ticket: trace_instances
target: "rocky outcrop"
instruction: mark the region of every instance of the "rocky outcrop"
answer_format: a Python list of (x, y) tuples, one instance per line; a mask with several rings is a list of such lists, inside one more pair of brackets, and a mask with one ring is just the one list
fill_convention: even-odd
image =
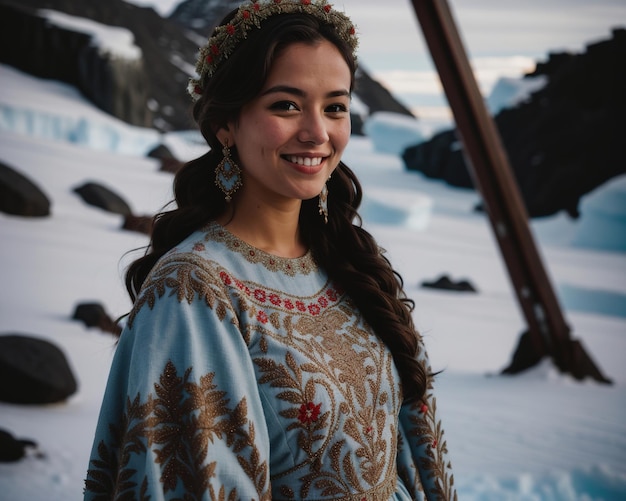
[[(0, 61), (14, 66), (35, 75), (43, 76), (42, 69), (49, 70), (51, 66), (73, 67), (70, 78), (61, 80), (80, 88), (90, 100), (95, 93), (103, 96), (107, 111), (122, 119), (141, 126), (150, 126), (162, 131), (188, 129), (193, 127), (190, 111), (191, 100), (186, 93), (186, 86), (189, 76), (186, 69), (194, 62), (201, 37), (173, 22), (159, 16), (152, 8), (135, 6), (122, 0), (0, 0), (3, 10), (0, 19)], [(89, 45), (89, 38), (74, 35), (70, 37), (56, 35), (46, 47), (40, 43), (32, 47), (32, 40), (38, 41), (43, 37), (41, 24), (34, 23), (28, 24), (28, 29), (16, 28), (4, 20), (4, 13), (9, 7), (23, 16), (38, 17), (35, 13), (39, 9), (50, 9), (100, 23), (107, 26), (124, 28), (133, 34), (135, 44), (142, 52), (141, 69), (121, 61), (109, 62), (96, 59), (97, 51), (79, 53), (78, 46)], [(77, 74), (76, 57), (82, 58), (81, 68), (85, 75)], [(35, 68), (26, 69), (23, 65), (29, 64), (28, 59), (36, 61)], [(21, 48), (24, 44), (31, 44), (28, 51)], [(82, 79), (82, 87), (77, 83)]]
[(73, 85), (88, 99), (101, 109), (129, 123), (142, 126), (150, 126), (152, 121), (151, 114), (147, 104), (149, 98), (147, 78), (142, 59), (126, 59), (102, 50), (89, 33), (75, 31), (56, 24), (34, 10), (29, 10), (20, 6), (6, 4), (0, 6), (0, 60), (30, 74), (43, 78), (58, 80)]
[[(530, 99), (513, 108), (502, 110), (494, 117), (530, 217), (547, 216), (563, 210), (573, 217), (578, 217), (580, 198), (613, 177), (626, 173), (626, 94), (626, 29), (615, 29), (611, 39), (590, 44), (582, 54), (554, 54), (544, 63), (538, 64), (536, 70), (531, 76), (546, 75), (549, 79), (545, 86), (531, 95)], [(455, 186), (473, 187), (459, 142), (454, 131), (445, 131), (435, 136), (429, 141), (407, 148), (403, 155), (406, 168), (423, 172), (427, 176), (442, 179)]]

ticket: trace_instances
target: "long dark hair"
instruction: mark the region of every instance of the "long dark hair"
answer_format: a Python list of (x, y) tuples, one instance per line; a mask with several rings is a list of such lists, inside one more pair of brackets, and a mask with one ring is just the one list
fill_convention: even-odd
[[(211, 149), (204, 155), (185, 164), (176, 175), (174, 183), (176, 209), (159, 213), (155, 218), (151, 242), (145, 255), (132, 263), (126, 272), (126, 286), (131, 299), (135, 300), (148, 274), (159, 258), (189, 235), (224, 212), (227, 207), (223, 195), (211, 180), (216, 167), (222, 157), (222, 147), (215, 133), (230, 121), (236, 121), (242, 106), (257, 96), (263, 86), (274, 60), (290, 44), (300, 42), (315, 44), (325, 39), (331, 42), (339, 49), (351, 71), (353, 88), (356, 62), (351, 49), (336, 33), (333, 27), (305, 14), (284, 14), (274, 16), (265, 21), (262, 29), (252, 31), (229, 58), (222, 63), (206, 84), (201, 98), (194, 105), (193, 116)], [(428, 377), (424, 366), (417, 360), (419, 336), (412, 321), (413, 302), (405, 296), (401, 277), (394, 271), (371, 235), (361, 227), (361, 221), (357, 211), (362, 199), (362, 190), (355, 174), (341, 161), (328, 182), (328, 224), (324, 223), (318, 212), (318, 198), (303, 201), (300, 213), (300, 233), (305, 244), (311, 249), (315, 260), (335, 282), (343, 287), (362, 313), (365, 319), (390, 350), (402, 380), (403, 394), (406, 400), (422, 398), (426, 390)], [(231, 20), (232, 12), (223, 22)], [(265, 58), (257, 57), (260, 52)]]

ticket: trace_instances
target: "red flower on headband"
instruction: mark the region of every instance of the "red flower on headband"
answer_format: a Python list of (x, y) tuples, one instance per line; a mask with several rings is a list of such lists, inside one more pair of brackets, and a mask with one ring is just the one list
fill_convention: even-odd
[(249, 19), (250, 15), (250, 12), (248, 10), (244, 10), (242, 13), (243, 18), (245, 19)]
[(202, 94), (203, 89), (199, 86), (197, 84), (194, 88), (194, 92), (197, 94)]
[(219, 48), (216, 44), (212, 44), (210, 50), (211, 48), (211, 52), (215, 55), (218, 55), (220, 52)]
[(213, 62), (213, 58), (211, 54), (207, 55), (205, 59), (206, 63), (211, 64)]
[(253, 6), (253, 7), (255, 11), (259, 11), (260, 10), (260, 6), (259, 4), (255, 2)]
[(235, 32), (236, 31), (234, 26), (232, 24), (228, 24), (226, 27), (226, 30), (229, 35), (233, 35)]
[(323, 6), (325, 12), (328, 13), (331, 11), (332, 7), (331, 5), (327, 4), (325, 6), (324, 4), (324, 8)]
[(355, 31), (356, 33), (354, 26), (351, 26), (350, 31), (349, 29), (349, 34), (351, 35), (355, 35)]
[(301, 3), (304, 5), (310, 5), (311, 1), (309, 0), (301, 0)]
[(279, 4), (281, 3), (281, 0), (274, 0), (274, 3)]

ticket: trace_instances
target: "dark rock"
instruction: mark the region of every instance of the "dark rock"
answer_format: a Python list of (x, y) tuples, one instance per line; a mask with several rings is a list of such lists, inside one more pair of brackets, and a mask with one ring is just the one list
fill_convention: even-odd
[(128, 216), (132, 214), (132, 210), (125, 200), (110, 189), (98, 183), (93, 182), (89, 182), (74, 189), (73, 191), (81, 196), (84, 201), (89, 204), (103, 209), (110, 212)]
[[(513, 108), (501, 110), (494, 118), (529, 217), (549, 216), (563, 210), (574, 219), (579, 215), (579, 202), (582, 197), (613, 177), (626, 173), (626, 95), (623, 90), (626, 86), (626, 29), (615, 29), (611, 39), (588, 45), (585, 54), (552, 54), (547, 62), (538, 64), (535, 72), (530, 76), (547, 75), (548, 83), (524, 102)], [(473, 183), (454, 130), (448, 130), (435, 135), (430, 141), (407, 148), (402, 156), (407, 168), (423, 172), (426, 176), (442, 179), (454, 186), (473, 188)]]
[(414, 116), (412, 112), (392, 95), (391, 92), (380, 83), (371, 77), (361, 64), (356, 74), (354, 92), (359, 98), (369, 109), (369, 114), (383, 111), (396, 113), (409, 116)]
[(50, 215), (50, 202), (48, 198), (38, 186), (22, 174), (0, 161), (0, 211), (9, 214), (21, 216), (36, 217), (44, 217)]
[(0, 429), (0, 462), (14, 462), (19, 460), (26, 456), (28, 449), (37, 449), (37, 444), (33, 440), (23, 439), (18, 439), (8, 431)]
[(183, 167), (185, 163), (181, 161), (174, 158), (164, 158), (160, 160), (161, 165), (160, 165), (159, 171), (175, 174)]
[(62, 351), (54, 344), (45, 340), (29, 336), (14, 334), (0, 336), (0, 401), (24, 404), (45, 404), (63, 401), (76, 392), (77, 388), (77, 383), (66, 358)]
[(452, 186), (464, 188), (473, 188), (473, 182), (465, 163), (461, 144), (457, 136), (456, 130), (447, 130), (435, 134), (430, 140), (407, 148), (402, 155), (403, 160), (407, 169), (418, 171), (430, 178), (442, 179)]
[(437, 279), (433, 281), (423, 281), (421, 284), (422, 287), (461, 292), (477, 292), (477, 290), (468, 280), (462, 279), (464, 280), (455, 281), (451, 280), (449, 276), (444, 274)]
[(178, 160), (167, 146), (161, 144), (148, 152), (147, 156), (159, 160), (161, 165), (159, 170), (164, 172), (175, 173), (184, 165), (184, 162)]
[(96, 327), (105, 332), (111, 333), (117, 336), (121, 333), (121, 326), (114, 321), (107, 313), (104, 308), (100, 303), (79, 303), (76, 307), (72, 317), (73, 319), (81, 321), (88, 327)]
[(154, 218), (150, 216), (143, 216), (129, 215), (125, 217), (122, 229), (142, 233), (150, 236), (152, 233), (153, 222)]
[(108, 54), (95, 44), (90, 34), (78, 32), (49, 22), (30, 7), (48, 7), (56, 10), (62, 3), (70, 10), (71, 2), (50, 1), (6, 0), (0, 7), (0, 60), (35, 76), (62, 81), (73, 85), (88, 99), (101, 109), (129, 123), (141, 126), (152, 126), (152, 114), (147, 105), (150, 85), (141, 59), (129, 60)]
[(154, 148), (145, 155), (150, 158), (162, 159), (165, 158), (175, 158), (174, 154), (171, 151), (165, 144), (160, 144)]

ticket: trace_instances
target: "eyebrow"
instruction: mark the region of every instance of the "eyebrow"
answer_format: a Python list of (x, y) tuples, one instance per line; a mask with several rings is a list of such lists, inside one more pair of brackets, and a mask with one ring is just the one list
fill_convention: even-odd
[[(298, 88), (285, 85), (277, 85), (268, 89), (261, 93), (261, 96), (263, 96), (274, 93), (286, 93), (298, 96), (299, 97), (306, 97), (306, 92)], [(350, 92), (346, 89), (339, 90), (331, 91), (325, 95), (327, 98), (340, 97), (350, 97)]]

